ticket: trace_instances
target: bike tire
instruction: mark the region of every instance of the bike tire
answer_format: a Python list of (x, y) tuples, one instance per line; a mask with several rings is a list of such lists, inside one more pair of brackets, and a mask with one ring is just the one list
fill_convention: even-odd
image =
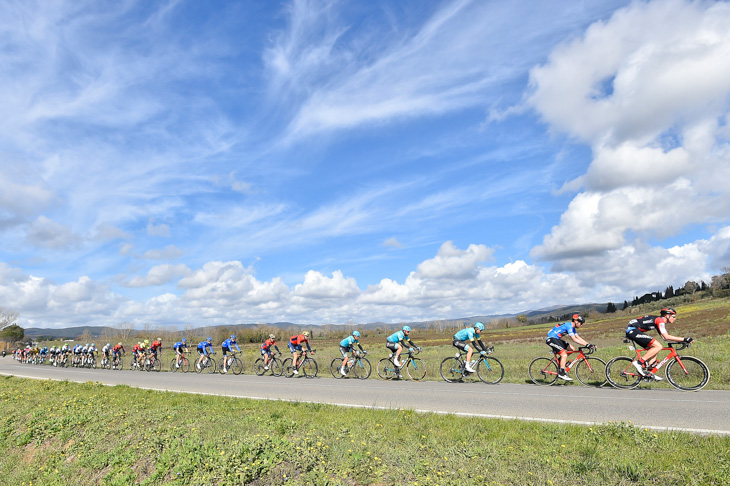
[(376, 371), (381, 379), (386, 380), (391, 380), (397, 376), (397, 372), (396, 367), (392, 361), (388, 358), (382, 358), (378, 363)]
[(170, 367), (170, 371), (174, 373), (178, 371), (177, 362), (176, 358), (174, 358), (171, 360)]
[(529, 376), (534, 383), (538, 385), (551, 385), (555, 383), (558, 377), (558, 366), (554, 359), (552, 359), (545, 357), (538, 357), (531, 362), (528, 368)]
[(312, 358), (307, 357), (303, 362), (300, 368), (306, 378), (315, 378), (318, 373), (318, 364), (316, 360)]
[(355, 373), (355, 376), (359, 379), (368, 379), (371, 374), (372, 370), (372, 366), (367, 358), (361, 357), (363, 358), (357, 358), (351, 370)]
[(586, 386), (601, 387), (605, 385), (608, 382), (606, 370), (606, 363), (602, 359), (595, 357), (585, 357), (584, 360), (579, 361), (575, 368), (575, 372), (576, 376), (581, 383)]
[(190, 368), (190, 364), (187, 358), (183, 357), (181, 360), (180, 366), (180, 370), (184, 373), (186, 373), (188, 372)]
[(330, 367), (330, 371), (332, 375), (335, 379), (340, 379), (344, 377), (345, 376), (340, 373), (340, 371), (342, 364), (342, 358), (334, 358), (331, 362)]
[(124, 362), (122, 357), (119, 357), (117, 361), (117, 364), (115, 369), (119, 371), (124, 369)]
[(634, 367), (632, 364), (632, 359), (628, 357), (616, 357), (609, 361), (606, 366), (606, 377), (608, 381), (613, 387), (621, 389), (632, 389), (638, 386), (642, 379), (642, 377)]
[(444, 359), (441, 363), (439, 369), (441, 375), (444, 380), (449, 383), (458, 382), (463, 380), (463, 371), (462, 373), (463, 363), (457, 358), (452, 356)]
[(209, 356), (208, 361), (208, 362), (206, 366), (206, 369), (209, 374), (213, 374), (216, 373), (217, 369), (217, 365), (216, 360)]
[(273, 358), (270, 363), (269, 366), (272, 376), (281, 376), (283, 372), (283, 365), (281, 360), (277, 358)]
[(258, 358), (254, 363), (254, 372), (257, 376), (261, 376), (265, 374), (267, 370), (264, 369), (265, 366), (263, 358)]
[(229, 369), (233, 372), (234, 375), (240, 375), (243, 371), (243, 362), (238, 358), (234, 358), (234, 359)]
[(710, 378), (710, 372), (707, 366), (700, 360), (696, 358), (688, 356), (681, 356), (674, 359), (667, 365), (666, 372), (667, 379), (671, 385), (681, 390), (690, 391), (694, 391), (702, 389), (708, 382)]
[(282, 366), (283, 370), (282, 374), (286, 377), (290, 378), (294, 376), (293, 370), (294, 371), (293, 363), (292, 358), (286, 358), (283, 362)]
[(483, 356), (478, 361), (476, 369), (479, 379), (486, 384), (497, 384), (503, 379), (504, 373), (504, 367), (500, 361), (497, 358), (489, 356)]
[(409, 376), (412, 380), (416, 381), (420, 381), (425, 377), (426, 373), (426, 364), (422, 359), (418, 358), (411, 358), (407, 364), (406, 369)]

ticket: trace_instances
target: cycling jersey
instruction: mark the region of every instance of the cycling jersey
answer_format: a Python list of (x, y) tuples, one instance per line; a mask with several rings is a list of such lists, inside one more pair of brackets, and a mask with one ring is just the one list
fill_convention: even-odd
[(162, 345), (161, 341), (156, 340), (151, 344), (150, 349), (150, 351), (155, 352), (162, 347)]
[(635, 329), (644, 332), (645, 332), (657, 329), (662, 335), (666, 334), (666, 330), (665, 326), (667, 322), (667, 318), (659, 316), (645, 315), (646, 316), (631, 320), (628, 324), (626, 332), (628, 333)]
[(198, 344), (197, 347), (198, 352), (202, 354), (208, 354), (208, 352), (207, 348), (210, 348), (211, 353), (213, 351), (212, 347), (212, 343), (211, 343), (206, 340)]
[(410, 340), (410, 338), (404, 334), (405, 333), (401, 330), (391, 335), (387, 338), (387, 341), (393, 343), (397, 343), (406, 340)]
[(222, 344), (222, 348), (230, 350), (234, 345), (240, 353), (240, 349), (236, 341), (235, 341), (231, 339), (226, 339)]
[(572, 337), (576, 335), (577, 333), (573, 323), (571, 322), (566, 322), (561, 325), (557, 325), (550, 330), (547, 334), (547, 337), (550, 338), (560, 339), (563, 335), (567, 334)]
[(290, 343), (295, 346), (300, 346), (304, 343), (307, 343), (307, 346), (309, 346), (308, 342), (308, 338), (307, 338), (302, 334), (298, 335), (295, 335), (290, 338)]
[(348, 336), (347, 338), (343, 339), (340, 343), (340, 347), (346, 348), (348, 349), (353, 348), (356, 343), (359, 347), (360, 345), (358, 339), (357, 339), (353, 336)]
[(454, 340), (463, 341), (478, 339), (478, 336), (476, 335), (476, 331), (474, 327), (471, 327), (460, 330), (453, 336)]
[(278, 352), (278, 348), (275, 340), (273, 339), (267, 339), (261, 346), (261, 350), (269, 351), (272, 346), (276, 348)]
[(187, 348), (187, 344), (180, 341), (181, 342), (177, 342), (173, 345), (173, 349), (177, 351), (178, 350), (182, 351), (183, 349)]

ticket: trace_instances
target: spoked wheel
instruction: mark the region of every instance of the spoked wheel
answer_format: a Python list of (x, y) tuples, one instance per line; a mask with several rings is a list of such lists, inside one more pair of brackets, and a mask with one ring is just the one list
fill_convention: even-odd
[(408, 375), (412, 380), (416, 381), (420, 381), (425, 377), (426, 373), (426, 366), (424, 361), (419, 358), (411, 358), (406, 367)]
[(354, 372), (356, 377), (360, 379), (367, 379), (370, 375), (372, 371), (372, 366), (368, 359), (363, 357), (364, 358), (358, 358), (350, 371)]
[(179, 368), (183, 373), (187, 373), (189, 370), (190, 365), (188, 359), (183, 357), (180, 361), (180, 368)]
[(277, 358), (273, 358), (269, 365), (271, 372), (272, 376), (281, 376), (283, 372), (283, 365), (281, 360)]
[(396, 377), (398, 373), (395, 366), (389, 358), (382, 358), (378, 363), (377, 368), (377, 372), (380, 378), (386, 380), (390, 380)]
[(450, 383), (453, 382), (461, 381), (463, 377), (462, 368), (462, 362), (458, 358), (454, 357), (448, 357), (441, 361), (439, 370), (442, 377), (445, 381)]
[(575, 370), (578, 380), (584, 385), (588, 386), (601, 387), (607, 383), (606, 372), (606, 364), (602, 359), (594, 357), (586, 357), (585, 360), (581, 360), (576, 366)]
[(609, 383), (616, 388), (627, 389), (632, 389), (640, 384), (642, 377), (632, 364), (633, 359), (626, 357), (616, 357), (608, 362), (606, 366), (606, 377)]
[(283, 362), (283, 375), (287, 377), (288, 378), (290, 378), (294, 376), (294, 371), (292, 358), (286, 358)]
[(205, 367), (207, 372), (210, 374), (212, 374), (216, 373), (217, 369), (217, 365), (216, 361), (212, 358), (208, 358), (208, 361)]
[(231, 364), (229, 369), (233, 372), (234, 375), (240, 375), (243, 371), (243, 365), (242, 361), (238, 358), (234, 358)]
[(170, 371), (173, 372), (177, 372), (179, 369), (177, 365), (177, 361), (176, 358), (173, 358), (170, 363)]
[(342, 359), (340, 358), (334, 358), (331, 362), (330, 367), (330, 371), (333, 377), (337, 379), (341, 379), (345, 376), (340, 373), (340, 371), (342, 364)]
[(702, 389), (708, 383), (710, 376), (710, 372), (706, 365), (700, 360), (696, 358), (687, 356), (682, 356), (671, 361), (668, 365), (666, 371), (666, 376), (670, 384), (681, 390), (693, 391)]
[(306, 378), (313, 378), (317, 376), (318, 372), (318, 364), (316, 360), (307, 357), (302, 363), (300, 367), (300, 372), (302, 372)]
[(479, 377), (484, 383), (491, 384), (496, 384), (500, 382), (504, 375), (504, 368), (501, 362), (496, 358), (488, 356), (484, 356), (479, 359), (476, 370)]
[(265, 374), (267, 370), (265, 368), (264, 360), (263, 358), (259, 358), (255, 361), (254, 366), (254, 371), (256, 375), (261, 376)]
[(528, 371), (533, 382), (538, 385), (550, 385), (554, 384), (558, 376), (558, 367), (554, 360), (544, 357), (535, 358), (530, 364)]

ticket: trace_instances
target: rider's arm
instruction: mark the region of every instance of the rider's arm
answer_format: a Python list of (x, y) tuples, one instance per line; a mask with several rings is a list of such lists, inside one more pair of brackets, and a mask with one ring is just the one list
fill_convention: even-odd
[(410, 337), (405, 337), (404, 341), (402, 341), (410, 347), (413, 347), (418, 348), (420, 347), (416, 345), (416, 343), (411, 340)]
[(590, 344), (582, 338), (576, 333), (576, 334), (571, 335), (571, 339), (576, 343), (582, 346), (587, 346)]
[(312, 351), (308, 340), (306, 341), (305, 341), (307, 348), (307, 349), (310, 353)]
[(274, 345), (275, 350), (276, 348), (277, 353), (281, 354), (280, 349), (279, 351), (278, 345)]
[(240, 348), (236, 342), (235, 344), (238, 352), (241, 352)]
[(472, 341), (474, 344), (475, 349), (478, 351), (487, 351), (487, 347), (486, 346), (481, 340), (477, 338), (473, 338)]
[(359, 343), (357, 343), (358, 347), (359, 347), (360, 351), (364, 352), (364, 350), (361, 344)]

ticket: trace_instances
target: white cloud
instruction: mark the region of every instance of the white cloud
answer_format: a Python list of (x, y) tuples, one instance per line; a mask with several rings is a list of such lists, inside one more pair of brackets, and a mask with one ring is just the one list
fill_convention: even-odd
[(182, 250), (174, 245), (168, 245), (163, 249), (149, 250), (145, 252), (142, 256), (143, 259), (160, 260), (168, 260), (177, 258), (184, 254), (183, 250)]
[(383, 242), (383, 246), (395, 248), (402, 248), (403, 246), (399, 240), (395, 237), (392, 237), (387, 239)]
[(44, 248), (53, 249), (55, 250), (72, 248), (80, 243), (80, 238), (73, 233), (71, 229), (64, 225), (54, 221), (45, 216), (41, 215), (32, 223), (28, 226), (27, 233), (27, 241), (33, 245)]
[(170, 237), (170, 229), (169, 225), (162, 223), (156, 225), (151, 219), (147, 226), (147, 234), (151, 236)]
[(185, 264), (178, 264), (174, 265), (170, 264), (164, 264), (152, 267), (144, 277), (135, 277), (129, 280), (129, 281), (126, 285), (130, 287), (143, 287), (157, 285), (162, 285), (170, 282), (177, 278), (189, 275), (191, 271)]
[(464, 279), (473, 277), (477, 270), (478, 264), (492, 258), (494, 250), (490, 249), (483, 245), (470, 245), (467, 250), (463, 251), (455, 247), (452, 242), (448, 241), (441, 246), (435, 258), (422, 262), (418, 267), (418, 274), (424, 278), (441, 279), (449, 278), (456, 279)]

